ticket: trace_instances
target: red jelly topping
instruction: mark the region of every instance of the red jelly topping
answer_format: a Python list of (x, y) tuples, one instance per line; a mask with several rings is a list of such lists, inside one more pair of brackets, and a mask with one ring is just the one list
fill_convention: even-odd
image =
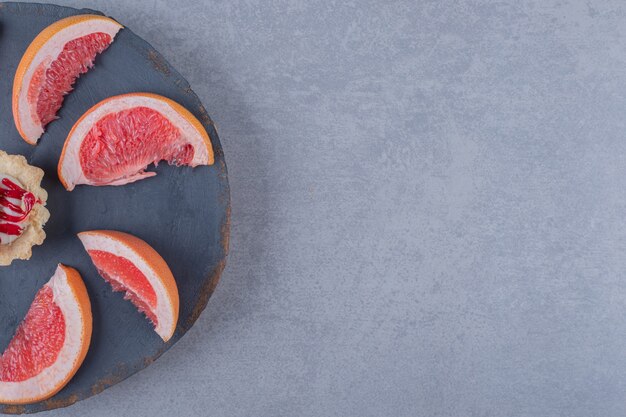
[[(9, 209), (0, 211), (0, 233), (12, 236), (18, 236), (22, 233), (23, 229), (19, 224), (27, 218), (37, 200), (32, 193), (25, 190), (6, 177), (1, 180), (0, 195), (0, 206)], [(16, 204), (9, 199), (20, 200), (21, 204)]]

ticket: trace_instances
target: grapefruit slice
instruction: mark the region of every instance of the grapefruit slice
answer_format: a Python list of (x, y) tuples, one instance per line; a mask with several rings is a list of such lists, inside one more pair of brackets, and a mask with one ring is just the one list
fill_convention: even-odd
[(70, 191), (78, 184), (101, 185), (122, 185), (156, 175), (156, 173), (144, 171), (148, 165), (164, 160), (177, 166), (184, 165), (194, 167), (201, 165), (210, 165), (215, 161), (209, 136), (198, 119), (178, 103), (159, 95), (147, 93), (133, 93), (108, 98), (95, 105), (78, 120), (71, 130), (64, 145), (58, 166), (58, 175), (65, 188)]
[(63, 97), (71, 91), (75, 80), (93, 66), (94, 58), (109, 46), (122, 26), (112, 19), (97, 15), (79, 15), (62, 19), (47, 27), (34, 39), (25, 52), (17, 68), (13, 88), (13, 113), (17, 130), (25, 141), (34, 145), (43, 133), (46, 125), (54, 119), (63, 102)]
[(47, 399), (62, 389), (70, 380), (81, 365), (85, 357), (90, 343), (92, 330), (92, 317), (90, 301), (84, 284), (79, 274), (75, 269), (59, 264), (52, 278), (40, 289), (23, 321), (19, 326), (13, 338), (0, 358), (0, 403), (9, 404), (27, 404)]
[(125, 291), (125, 299), (130, 300), (154, 325), (156, 333), (166, 342), (173, 336), (177, 324), (179, 311), (179, 299), (177, 286), (174, 278), (168, 266), (162, 257), (146, 242), (132, 235), (116, 231), (99, 230), (82, 232), (78, 236), (89, 255), (99, 273), (106, 281), (110, 283), (114, 291)]

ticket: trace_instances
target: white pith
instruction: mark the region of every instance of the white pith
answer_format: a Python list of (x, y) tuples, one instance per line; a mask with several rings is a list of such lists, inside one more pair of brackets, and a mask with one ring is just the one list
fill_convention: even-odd
[(31, 106), (28, 100), (28, 90), (34, 73), (41, 63), (45, 61), (51, 63), (58, 57), (66, 43), (74, 39), (93, 33), (100, 32), (109, 34), (113, 39), (122, 26), (110, 19), (97, 18), (79, 22), (69, 26), (59, 31), (41, 47), (34, 57), (32, 61), (23, 77), (18, 96), (18, 109), (20, 116), (20, 122), (22, 131), (31, 143), (36, 143), (38, 139), (43, 133), (44, 129), (38, 121), (38, 117), (31, 112)]
[(73, 371), (82, 351), (82, 339), (86, 337), (83, 333), (85, 326), (85, 318), (81, 309), (76, 295), (69, 286), (65, 272), (62, 268), (58, 267), (49, 282), (45, 285), (52, 288), (54, 302), (61, 309), (65, 323), (65, 338), (63, 346), (57, 357), (55, 363), (29, 379), (19, 382), (10, 382), (0, 381), (0, 403), (23, 402), (48, 396), (54, 389), (63, 383)]
[[(80, 233), (79, 237), (83, 245), (87, 251), (96, 250), (107, 252), (127, 259), (137, 267), (145, 276), (156, 293), (157, 305), (153, 312), (157, 318), (158, 323), (155, 329), (156, 333), (165, 341), (169, 340), (175, 331), (176, 326), (176, 322), (175, 318), (177, 313), (173, 309), (173, 304), (166, 289), (154, 270), (142, 257), (129, 247), (123, 243), (107, 236), (87, 233)], [(113, 277), (125, 286), (124, 281), (121, 277)]]
[[(194, 156), (189, 165), (193, 167), (200, 165), (207, 165), (209, 161), (209, 154), (202, 133), (191, 123), (167, 102), (153, 97), (140, 95), (128, 95), (114, 98), (99, 106), (85, 116), (75, 128), (65, 147), (65, 153), (60, 162), (61, 170), (61, 175), (66, 181), (68, 190), (72, 190), (77, 184), (91, 184), (91, 181), (86, 178), (82, 169), (79, 156), (80, 146), (86, 136), (94, 124), (106, 115), (136, 107), (145, 107), (155, 110), (161, 114), (180, 130), (182, 139), (194, 146)], [(122, 185), (130, 181), (119, 180), (109, 185)], [(156, 175), (153, 173), (145, 173), (135, 179)]]

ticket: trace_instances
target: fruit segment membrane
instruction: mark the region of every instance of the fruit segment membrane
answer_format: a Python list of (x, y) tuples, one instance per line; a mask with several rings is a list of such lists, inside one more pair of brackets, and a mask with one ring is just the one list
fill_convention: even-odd
[(46, 284), (37, 294), (25, 318), (18, 328), (15, 335), (6, 350), (0, 357), (0, 381), (9, 382), (17, 382), (24, 381), (36, 375), (40, 374), (43, 370), (56, 362), (57, 357), (63, 346), (65, 338), (65, 321), (61, 310), (54, 301), (52, 288)]
[(0, 175), (0, 244), (6, 244), (10, 243), (20, 236), (23, 231), (24, 224), (34, 205), (37, 201), (36, 197), (31, 193), (23, 189), (18, 182), (14, 179), (4, 175)]
[(34, 73), (28, 91), (28, 100), (32, 109), (31, 114), (35, 122), (44, 127), (55, 118), (62, 104), (64, 96), (71, 91), (76, 80), (80, 75), (86, 73), (93, 65), (96, 56), (107, 48), (112, 43), (112, 37), (106, 33), (97, 32), (77, 38), (65, 44), (62, 51), (51, 63), (49, 59), (41, 63)]
[(194, 148), (190, 143), (186, 143), (182, 140), (180, 130), (159, 112), (147, 107), (135, 107), (108, 114), (94, 124), (87, 134), (80, 147), (79, 155), (81, 167), (86, 178), (96, 184), (108, 184), (116, 182), (123, 183), (154, 174), (144, 172), (145, 168), (152, 163), (157, 164), (161, 159), (178, 166), (190, 164), (194, 156)]
[(88, 252), (99, 273), (112, 287), (114, 291), (125, 291), (125, 299), (129, 300), (136, 306), (138, 310), (144, 313), (155, 326), (159, 323), (155, 313), (157, 305), (157, 297), (155, 291), (144, 274), (130, 261), (123, 257), (115, 255), (109, 252), (97, 250), (89, 250)]

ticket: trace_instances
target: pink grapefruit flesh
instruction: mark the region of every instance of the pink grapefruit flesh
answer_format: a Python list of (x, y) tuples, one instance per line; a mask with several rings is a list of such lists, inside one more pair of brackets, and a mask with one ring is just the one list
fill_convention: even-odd
[(59, 178), (65, 187), (70, 191), (79, 184), (102, 186), (107, 185), (123, 185), (156, 175), (156, 173), (145, 171), (149, 165), (165, 161), (172, 165), (193, 167), (213, 164), (214, 156), (209, 136), (199, 120), (179, 104), (165, 97), (148, 93), (132, 93), (106, 99), (94, 106), (78, 120), (68, 135), (61, 156), (58, 167)]
[(130, 261), (126, 258), (112, 254), (112, 253), (99, 250), (90, 250), (88, 253), (100, 275), (109, 283), (114, 291), (125, 292), (125, 299), (130, 300), (137, 308), (140, 312), (144, 313), (151, 322), (156, 326), (158, 322), (155, 311), (157, 304), (157, 297), (155, 291), (144, 274)]
[(98, 15), (78, 15), (62, 19), (52, 24), (39, 33), (27, 48), (17, 68), (13, 85), (12, 106), (16, 128), (24, 140), (31, 144), (36, 144), (48, 124), (56, 118), (65, 97), (73, 88), (76, 79), (93, 67), (97, 55), (107, 49), (122, 26), (112, 19)]
[(78, 236), (100, 275), (112, 286), (113, 290), (125, 293), (125, 299), (129, 300), (152, 322), (155, 332), (166, 342), (170, 340), (176, 329), (179, 311), (179, 296), (176, 282), (165, 260), (146, 242), (130, 234), (109, 230), (82, 231)]
[[(151, 163), (157, 164), (161, 160), (178, 166), (187, 165), (193, 160), (194, 150), (192, 144), (181, 142), (181, 131), (161, 114), (155, 110), (145, 107), (135, 107), (115, 113), (108, 114), (97, 122), (88, 133), (81, 145), (79, 153), (81, 165), (86, 178), (95, 185), (111, 183), (123, 178), (129, 182), (135, 178), (139, 179), (156, 174), (142, 171)], [(135, 175), (127, 176), (128, 171)]]
[(99, 32), (83, 36), (67, 43), (57, 58), (46, 68), (45, 63), (41, 64), (37, 71), (43, 70), (40, 77), (33, 79), (29, 88), (29, 97), (36, 108), (35, 117), (43, 127), (55, 119), (58, 111), (61, 107), (64, 98), (72, 89), (77, 78), (93, 67), (96, 56), (104, 51), (111, 43), (113, 39), (109, 34)]
[(0, 358), (0, 380), (7, 382), (18, 382), (26, 380), (40, 373), (43, 369), (48, 367), (55, 362), (63, 345), (65, 334), (65, 320), (59, 307), (54, 303), (52, 289), (48, 286), (44, 286), (37, 294), (25, 318), (18, 328), (15, 335), (7, 348)]
[(81, 365), (85, 357), (90, 343), (92, 330), (92, 316), (89, 298), (84, 284), (78, 272), (72, 268), (60, 264), (51, 279), (38, 291), (25, 317), (17, 329), (7, 348), (0, 357), (0, 404), (27, 404), (47, 399), (62, 389), (71, 379)]

